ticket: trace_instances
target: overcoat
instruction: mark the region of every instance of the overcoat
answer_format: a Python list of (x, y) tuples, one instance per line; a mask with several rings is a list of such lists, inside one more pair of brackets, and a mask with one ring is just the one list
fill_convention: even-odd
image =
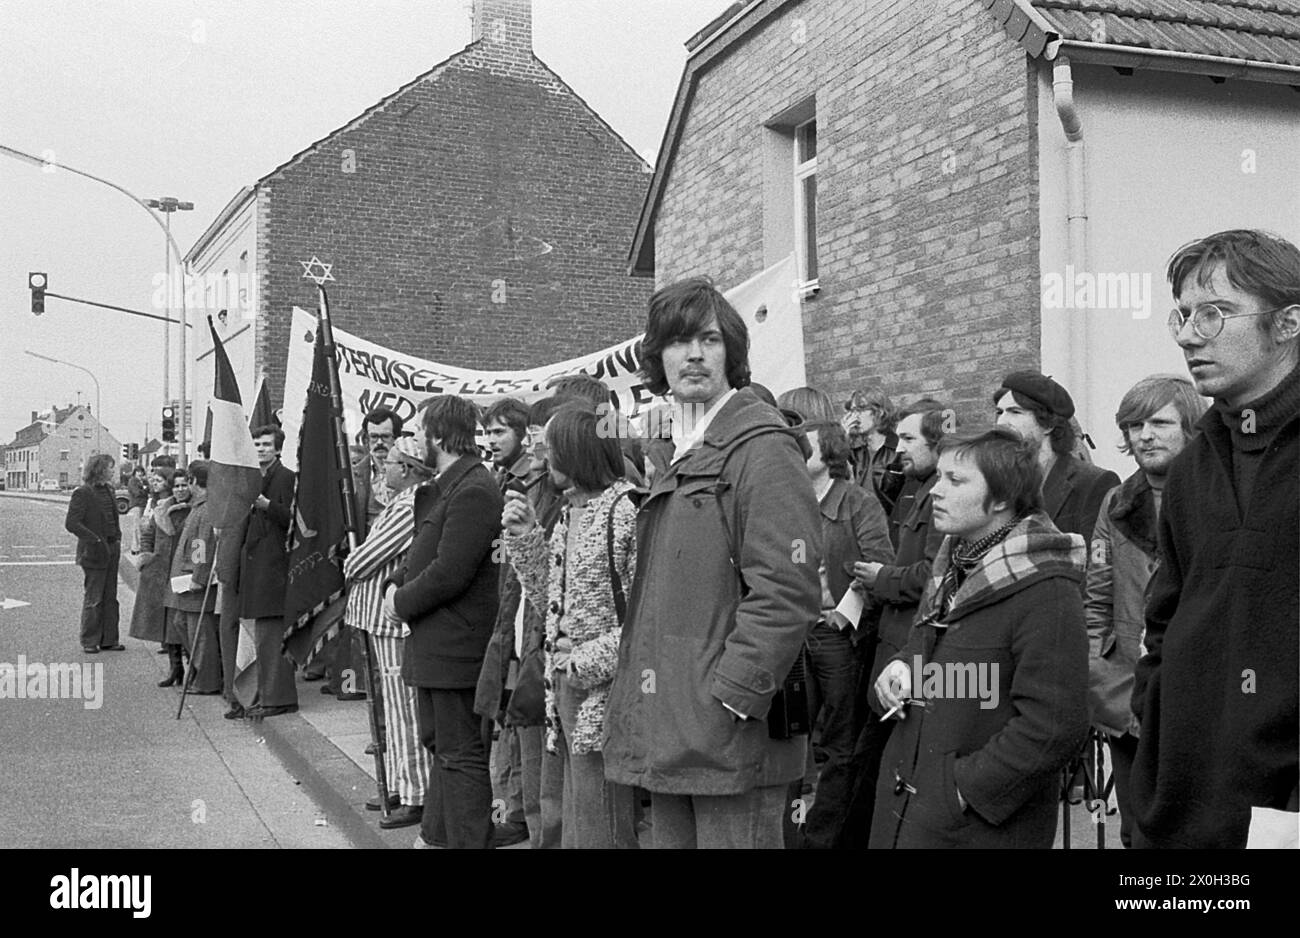
[(189, 502), (177, 502), (170, 495), (156, 503), (152, 511), (142, 518), (140, 533), (141, 555), (138, 586), (128, 634), (134, 638), (161, 643), (174, 640), (167, 635), (165, 597), (170, 590), (169, 581), (173, 552), (189, 512)]
[(286, 538), (291, 519), (291, 509), (296, 475), (280, 463), (278, 458), (263, 475), (261, 493), (271, 502), (265, 510), (256, 507), (251, 509), (241, 551), (241, 561), (238, 585), (241, 618), (278, 618), (283, 616), (288, 572)]
[[(190, 511), (172, 557), (169, 577), (176, 577), (188, 574), (201, 589), (178, 594), (169, 588), (164, 600), (167, 607), (184, 612), (214, 612), (216, 608), (216, 582), (211, 583), (211, 589), (205, 589), (212, 575), (213, 559), (216, 546), (216, 537), (210, 523), (205, 491), (192, 499)], [(202, 604), (206, 592), (207, 604)]]
[(1085, 591), (1085, 611), (1090, 643), (1089, 705), (1092, 723), (1112, 736), (1139, 735), (1139, 727), (1130, 707), (1135, 667), (1141, 652), (1146, 589), (1157, 566), (1156, 523), (1157, 513), (1151, 489), (1144, 472), (1139, 471), (1104, 497), (1090, 546)]
[(388, 581), (398, 586), (394, 601), (396, 612), (412, 629), (404, 648), (402, 678), (411, 686), (441, 689), (472, 689), (476, 686), (498, 607), (498, 563), (506, 560), (499, 536), (503, 499), (494, 479), (476, 454), (466, 454), (417, 491), (415, 499), (415, 536), (405, 563)]
[(1056, 459), (1043, 484), (1043, 508), (1059, 531), (1082, 535), (1090, 543), (1102, 500), (1105, 494), (1120, 483), (1118, 474), (1087, 463), (1072, 456), (1062, 455)]
[(86, 569), (102, 569), (107, 568), (109, 553), (105, 542), (120, 541), (121, 537), (119, 518), (116, 512), (106, 513), (92, 485), (84, 484), (73, 490), (65, 520), (65, 529), (78, 537), (75, 558), (76, 564)]
[(1057, 531), (1043, 512), (1034, 512), (1014, 527), (1004, 540), (989, 551), (959, 587), (946, 617), (932, 608), (938, 587), (948, 566), (954, 538), (944, 540), (907, 646), (895, 658), (911, 668), (913, 704), (891, 734), (880, 765), (870, 844), (871, 848), (1051, 848), (1054, 838), (1062, 767), (1080, 750), (1087, 735), (1087, 641), (1079, 588), (1085, 561), (1082, 537)]
[(801, 451), (779, 412), (743, 387), (722, 405), (698, 444), (674, 464), (655, 457), (670, 441), (654, 440), (646, 448), (656, 467), (652, 487), (638, 514), (637, 565), (608, 703), (602, 748), (607, 780), (665, 794), (730, 795), (789, 782), (803, 775), (807, 738), (770, 739), (767, 718), (773, 698), (790, 671), (820, 610), (820, 512)]

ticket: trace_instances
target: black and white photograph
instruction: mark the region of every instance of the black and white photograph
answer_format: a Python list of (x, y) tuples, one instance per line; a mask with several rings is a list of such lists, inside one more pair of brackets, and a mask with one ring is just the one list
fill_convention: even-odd
[(1088, 888), (1099, 910), (1261, 911), (1244, 851), (1300, 848), (1300, 0), (59, 0), (0, 0), (0, 797), (0, 847), (58, 855), (48, 908), (150, 911), (148, 876), (115, 882), (87, 850), (125, 850), (161, 872), (171, 849), (694, 850), (1023, 850), (1069, 854), (1014, 862), (1041, 877), (1097, 866)]

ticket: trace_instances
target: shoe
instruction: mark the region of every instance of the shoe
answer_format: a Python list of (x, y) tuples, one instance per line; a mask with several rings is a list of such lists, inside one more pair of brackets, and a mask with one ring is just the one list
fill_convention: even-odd
[(120, 651), (125, 650), (125, 646), (122, 644), (115, 644), (111, 645), (100, 645), (100, 651)]
[(225, 719), (230, 720), (243, 719), (246, 715), (245, 708), (241, 705), (235, 704), (223, 715)]
[(167, 678), (158, 682), (158, 687), (170, 687), (182, 683), (184, 679), (184, 674), (182, 670), (174, 669)]
[(314, 682), (324, 680), (325, 674), (304, 673), (301, 678), (306, 682)]
[(355, 692), (353, 693), (341, 693), (336, 695), (336, 699), (340, 701), (350, 701), (365, 700), (367, 696), (365, 693)]
[(249, 719), (256, 720), (260, 720), (269, 717), (298, 712), (299, 708), (297, 704), (266, 707), (256, 707), (248, 711), (246, 715)]
[(423, 812), (422, 807), (418, 806), (401, 805), (398, 809), (394, 811), (385, 819), (381, 818), (378, 826), (382, 829), (393, 829), (411, 826), (421, 823)]
[(327, 684), (323, 684), (320, 688), (320, 694), (330, 696), (335, 696), (336, 692)]
[(82, 649), (84, 653), (89, 654), (96, 654), (100, 652), (99, 648), (95, 646), (83, 646)]
[[(400, 796), (393, 794), (389, 794), (389, 805), (390, 811), (395, 809), (401, 806)], [(366, 802), (365, 806), (366, 810), (373, 811), (380, 811), (380, 804), (377, 797)]]
[(164, 646), (159, 649), (155, 654), (162, 655), (168, 655), (168, 649)]
[(376, 754), (376, 747), (374, 742), (370, 742), (365, 748), (364, 753), (372, 756)]
[(495, 825), (492, 844), (493, 849), (498, 848), (508, 847), (528, 840), (528, 832), (525, 824), (508, 824), (506, 825)]

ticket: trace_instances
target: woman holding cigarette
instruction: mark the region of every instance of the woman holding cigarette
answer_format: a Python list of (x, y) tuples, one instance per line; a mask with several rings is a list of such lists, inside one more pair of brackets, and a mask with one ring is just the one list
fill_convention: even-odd
[(938, 479), (932, 492), (935, 527), (945, 535), (906, 647), (883, 670), (874, 687), (887, 718), (901, 720), (890, 737), (881, 763), (870, 843), (871, 848), (1052, 847), (1061, 770), (1087, 736), (1088, 645), (1078, 584), (1085, 569), (1083, 537), (1058, 531), (1042, 510), (1036, 449), (1007, 427), (984, 431), (945, 436), (938, 446)]

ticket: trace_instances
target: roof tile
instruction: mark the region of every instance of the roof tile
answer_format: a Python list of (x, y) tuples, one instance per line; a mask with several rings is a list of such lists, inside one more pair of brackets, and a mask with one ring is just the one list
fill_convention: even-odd
[(1032, 0), (1033, 7), (1058, 30), (1064, 39), (1096, 42), (1093, 32), (1098, 19), (1105, 25), (1106, 43), (1118, 45), (1294, 65), (1300, 65), (1300, 0)]

